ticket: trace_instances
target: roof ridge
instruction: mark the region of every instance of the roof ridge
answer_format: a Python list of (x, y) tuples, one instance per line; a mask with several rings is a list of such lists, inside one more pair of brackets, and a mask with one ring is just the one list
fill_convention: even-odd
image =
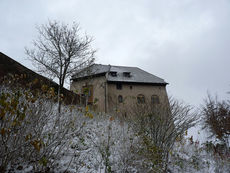
[(126, 67), (131, 68), (138, 68), (134, 66), (129, 66), (119, 65), (115, 65), (107, 64), (109, 65), (98, 63), (94, 63), (97, 65), (109, 66), (114, 67), (124, 67), (128, 68)]

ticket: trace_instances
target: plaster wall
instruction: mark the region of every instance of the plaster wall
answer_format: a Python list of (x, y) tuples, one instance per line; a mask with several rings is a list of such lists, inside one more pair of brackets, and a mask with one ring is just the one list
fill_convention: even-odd
[(92, 85), (93, 89), (93, 100), (97, 99), (98, 101), (95, 103), (94, 108), (96, 111), (101, 112), (105, 112), (105, 89), (106, 85), (105, 81), (105, 76), (101, 76), (99, 77), (95, 77), (87, 79), (84, 79), (77, 81), (72, 82), (70, 86), (70, 90), (76, 92), (78, 94), (83, 94), (82, 88), (83, 86)]
[[(168, 105), (168, 98), (165, 86), (157, 86), (141, 84), (122, 84), (122, 88), (121, 90), (117, 89), (116, 84), (108, 84), (108, 108), (109, 112), (113, 112), (114, 113), (116, 112), (120, 114), (127, 113), (131, 110), (130, 109), (137, 104), (137, 96), (140, 94), (144, 95), (145, 99), (145, 103), (151, 103), (151, 96), (154, 95), (160, 96), (159, 97), (160, 104), (164, 104)], [(118, 102), (118, 97), (120, 94), (123, 98), (123, 102), (121, 103)]]
[[(83, 94), (82, 87), (88, 85), (92, 85), (93, 87), (93, 100), (97, 99), (98, 100), (96, 104), (95, 109), (97, 112), (104, 112), (107, 110), (108, 113), (117, 114), (128, 114), (133, 107), (137, 104), (137, 96), (140, 94), (144, 95), (146, 104), (151, 102), (151, 97), (152, 95), (156, 95), (160, 98), (159, 99), (161, 105), (164, 104), (168, 106), (168, 98), (166, 88), (165, 86), (156, 86), (144, 84), (132, 84), (122, 83), (122, 88), (121, 90), (117, 89), (117, 87), (116, 83), (106, 83), (106, 79), (105, 76), (95, 77), (87, 79), (83, 79), (75, 82), (72, 82), (70, 86), (71, 86), (70, 89), (78, 94)], [(123, 102), (121, 103), (118, 102), (118, 96), (121, 95), (123, 99)]]

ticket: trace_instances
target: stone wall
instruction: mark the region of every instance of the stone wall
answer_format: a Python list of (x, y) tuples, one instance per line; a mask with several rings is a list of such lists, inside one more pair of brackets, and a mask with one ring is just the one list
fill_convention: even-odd
[[(122, 84), (122, 88), (121, 90), (117, 89), (117, 88), (116, 84), (108, 84), (108, 96), (109, 108), (108, 108), (110, 112), (121, 114), (125, 114), (129, 112), (137, 103), (137, 96), (142, 94), (145, 98), (145, 103), (151, 103), (151, 96), (156, 94), (159, 98), (159, 104), (164, 104), (168, 106), (168, 98), (165, 86), (157, 86), (141, 84)], [(123, 103), (119, 103), (118, 98), (119, 95), (121, 95), (123, 99)]]
[(77, 81), (73, 81), (70, 86), (70, 90), (78, 94), (83, 94), (82, 86), (92, 86), (93, 90), (93, 99), (94, 101), (97, 100), (95, 104), (93, 105), (92, 105), (95, 110), (99, 112), (105, 112), (105, 92), (106, 92), (105, 88), (106, 86), (105, 81), (105, 76), (99, 76), (101, 77), (96, 77), (85, 79), (84, 79)]
[[(156, 94), (159, 98), (159, 103), (160, 105), (164, 104), (168, 106), (168, 98), (165, 86), (157, 86), (145, 84), (134, 84), (122, 83), (122, 89), (117, 89), (117, 84), (115, 83), (106, 83), (106, 79), (104, 75), (99, 77), (93, 77), (88, 79), (84, 79), (77, 81), (72, 82), (70, 86), (70, 90), (80, 95), (83, 93), (82, 87), (85, 86), (92, 86), (93, 88), (93, 100), (97, 99), (95, 110), (98, 112), (106, 112), (116, 114), (128, 114), (133, 107), (137, 104), (137, 96), (139, 95), (143, 95), (145, 99), (145, 103), (151, 103), (151, 97)], [(119, 103), (118, 98), (118, 96), (122, 96), (122, 101), (123, 102)]]

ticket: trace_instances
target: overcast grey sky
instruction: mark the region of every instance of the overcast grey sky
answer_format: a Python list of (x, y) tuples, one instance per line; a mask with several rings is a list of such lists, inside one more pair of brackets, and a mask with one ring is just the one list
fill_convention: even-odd
[(75, 21), (79, 23), (83, 31), (94, 37), (93, 48), (98, 49), (97, 56), (97, 63), (117, 65), (136, 66), (141, 68), (166, 80), (169, 84), (167, 87), (168, 93), (193, 105), (199, 105), (209, 91), (223, 98), (230, 98), (226, 93), (230, 88), (230, 1), (228, 0), (67, 0), (0, 0), (0, 51), (4, 53), (28, 67), (33, 69), (30, 62), (26, 59), (24, 52), (24, 46), (30, 47), (32, 40), (36, 38), (37, 32), (34, 26), (42, 24), (54, 19), (70, 24)]

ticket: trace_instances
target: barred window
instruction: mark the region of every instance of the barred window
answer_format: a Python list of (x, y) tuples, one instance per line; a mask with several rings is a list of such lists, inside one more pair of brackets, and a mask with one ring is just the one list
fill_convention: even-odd
[(137, 101), (140, 105), (141, 104), (145, 103), (145, 96), (143, 94), (139, 94), (137, 97)]

